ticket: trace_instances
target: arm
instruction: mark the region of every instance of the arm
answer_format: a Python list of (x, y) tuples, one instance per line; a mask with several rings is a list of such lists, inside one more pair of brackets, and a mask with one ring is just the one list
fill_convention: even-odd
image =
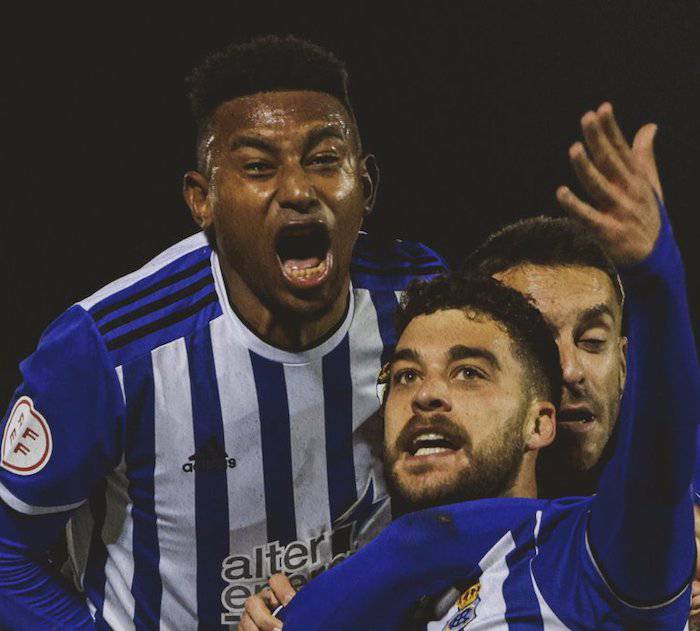
[(72, 510), (84, 502), (96, 483), (116, 465), (121, 442), (118, 421), (123, 403), (117, 380), (101, 339), (90, 317), (79, 307), (73, 307), (47, 329), (35, 353), (20, 365), (24, 381), (17, 390), (0, 427), (2, 445), (0, 452), (0, 629), (89, 629), (95, 626), (86, 604), (47, 563), (47, 549), (57, 539)]
[(602, 475), (590, 515), (588, 540), (594, 559), (612, 590), (623, 600), (637, 606), (652, 606), (664, 603), (686, 589), (693, 569), (694, 547), (689, 486), (694, 466), (696, 417), (700, 404), (700, 372), (688, 309), (682, 263), (661, 199), (653, 192), (658, 183), (652, 144), (656, 126), (646, 125), (637, 134), (631, 150), (622, 136), (608, 103), (582, 117), (582, 126), (589, 153), (577, 142), (569, 152), (579, 179), (595, 203), (595, 207), (583, 202), (564, 186), (556, 192), (560, 204), (595, 231), (623, 272), (630, 351), (630, 369), (620, 418), (615, 455)]
[(538, 501), (523, 499), (492, 499), (468, 502), (429, 509), (406, 515), (395, 521), (375, 539), (346, 560), (317, 577), (303, 588), (283, 611), (284, 631), (326, 629), (342, 630), (399, 628), (421, 596), (437, 594), (463, 580), (492, 546), (508, 531), (532, 516)]

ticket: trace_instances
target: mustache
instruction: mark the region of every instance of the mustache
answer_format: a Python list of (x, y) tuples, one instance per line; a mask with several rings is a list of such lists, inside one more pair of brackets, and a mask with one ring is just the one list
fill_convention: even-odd
[(416, 435), (427, 430), (432, 432), (441, 434), (451, 442), (468, 451), (471, 451), (471, 439), (468, 433), (459, 425), (443, 414), (438, 414), (427, 416), (414, 414), (400, 431), (395, 442), (395, 448), (400, 452), (406, 452), (410, 450)]

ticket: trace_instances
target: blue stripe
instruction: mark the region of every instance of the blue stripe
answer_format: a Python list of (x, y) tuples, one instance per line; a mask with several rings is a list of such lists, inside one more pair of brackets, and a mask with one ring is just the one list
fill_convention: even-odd
[[(223, 560), (229, 555), (229, 537), (227, 468), (223, 466), (216, 467), (196, 466), (195, 471), (195, 513), (197, 556), (197, 601), (199, 629), (220, 627), (220, 616), (222, 611), (221, 596), (225, 586), (221, 573)], [(206, 445), (214, 444), (225, 450), (223, 423), (209, 326), (195, 332), (186, 342), (189, 367), (195, 448), (195, 454)]]
[(536, 596), (530, 572), (531, 561), (535, 554), (535, 543), (534, 534), (535, 522), (534, 518), (511, 532), (516, 546), (506, 557), (506, 563), (510, 571), (503, 584), (503, 595), (506, 606), (505, 617), (509, 631), (531, 631), (544, 628), (539, 603)]
[(102, 530), (104, 525), (106, 512), (106, 481), (102, 480), (90, 496), (89, 503), (93, 521), (93, 529), (91, 537), (88, 559), (85, 572), (84, 583), (86, 592), (90, 600), (97, 610), (97, 617), (101, 618), (104, 603), (105, 581), (105, 566), (107, 558), (107, 551), (102, 538)]
[[(155, 295), (162, 287), (166, 287), (165, 292), (170, 291), (167, 284), (171, 280), (179, 275), (186, 274), (188, 269), (208, 259), (212, 252), (208, 245), (196, 249), (176, 259), (156, 270), (151, 274), (136, 281), (132, 284), (105, 297), (89, 309), (89, 313), (98, 321), (104, 317), (105, 313), (115, 309), (121, 309), (127, 305), (119, 306), (119, 305), (140, 294), (149, 295)], [(137, 298), (138, 302), (143, 298)], [(137, 302), (128, 304), (139, 304)], [(206, 267), (210, 271), (210, 266)]]
[(134, 621), (136, 628), (157, 628), (159, 624), (162, 589), (162, 583), (159, 571), (159, 548), (154, 501), (155, 435), (154, 416), (154, 391), (153, 368), (150, 354), (146, 354), (124, 367), (123, 374), (127, 408), (127, 425), (125, 435), (125, 451), (126, 473), (129, 483), (129, 492), (132, 502), (134, 573), (131, 589), (135, 603)]
[(394, 316), (398, 307), (398, 300), (392, 291), (370, 291), (370, 296), (376, 311), (380, 335), (383, 345), (383, 349), (381, 357), (381, 362), (382, 366), (389, 361), (394, 348), (397, 341), (394, 323)]
[(296, 539), (296, 526), (291, 448), (290, 423), (286, 385), (282, 365), (259, 356), (251, 351), (250, 353), (256, 388), (260, 416), (263, 465), (268, 541), (279, 541), (283, 546)]
[(326, 451), (329, 499), (331, 521), (334, 522), (357, 501), (357, 492), (353, 456), (352, 383), (350, 365), (349, 337), (346, 335), (339, 345), (331, 352), (323, 358), (323, 381)]

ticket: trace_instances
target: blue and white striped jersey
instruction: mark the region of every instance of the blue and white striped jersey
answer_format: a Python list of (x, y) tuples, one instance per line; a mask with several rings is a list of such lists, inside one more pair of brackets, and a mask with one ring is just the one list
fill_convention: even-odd
[(13, 510), (32, 515), (74, 511), (68, 529), (70, 559), (98, 627), (182, 629), (208, 628), (238, 622), (246, 597), (265, 583), (270, 574), (286, 570), (298, 584), (354, 549), (368, 524), (388, 519), (386, 492), (381, 473), (381, 433), (374, 414), (378, 406), (375, 387), (377, 373), (395, 341), (392, 321), (399, 294), (413, 278), (430, 276), (446, 268), (442, 259), (426, 247), (404, 241), (376, 246), (361, 233), (351, 267), (352, 287), (347, 312), (337, 329), (315, 347), (295, 354), (267, 345), (243, 324), (229, 304), (216, 253), (201, 232), (170, 248), (141, 269), (114, 282), (68, 310), (46, 330), (36, 352), (21, 365), (23, 378), (0, 428), (3, 434), (0, 496)]

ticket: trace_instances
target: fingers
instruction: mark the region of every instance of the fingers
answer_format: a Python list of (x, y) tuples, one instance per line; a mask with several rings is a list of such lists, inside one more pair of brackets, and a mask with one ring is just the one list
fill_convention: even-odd
[(557, 201), (564, 210), (581, 221), (596, 232), (602, 231), (605, 228), (606, 216), (577, 197), (567, 186), (562, 186), (557, 189), (556, 194)]
[(634, 161), (633, 154), (614, 116), (612, 105), (608, 101), (599, 106), (597, 113), (601, 127), (611, 145), (617, 153), (621, 161), (630, 169), (634, 169)]
[(272, 615), (271, 611), (280, 604), (270, 588), (266, 588), (259, 593), (249, 597), (245, 602), (245, 610), (239, 626), (240, 631), (278, 631), (282, 629), (282, 622), (277, 618)]
[(582, 143), (576, 141), (569, 150), (570, 160), (579, 180), (587, 192), (601, 207), (605, 208), (613, 203), (615, 196), (615, 191), (611, 183), (596, 167), (587, 156), (586, 151)]
[(656, 163), (654, 149), (654, 141), (658, 128), (656, 124), (651, 123), (643, 126), (638, 130), (634, 138), (633, 143), (632, 152), (640, 168), (652, 186), (663, 201), (663, 195)]
[(270, 577), (268, 582), (273, 593), (280, 603), (286, 606), (289, 603), (296, 593), (296, 591), (290, 582), (287, 576), (281, 573), (279, 573)]
[[(584, 138), (589, 151), (591, 159), (600, 173), (611, 179), (624, 179), (629, 169), (625, 164), (618, 149), (614, 146), (603, 127), (599, 115), (589, 110), (581, 119), (581, 126)], [(612, 109), (608, 116), (612, 117)], [(623, 143), (627, 144), (622, 137)]]

